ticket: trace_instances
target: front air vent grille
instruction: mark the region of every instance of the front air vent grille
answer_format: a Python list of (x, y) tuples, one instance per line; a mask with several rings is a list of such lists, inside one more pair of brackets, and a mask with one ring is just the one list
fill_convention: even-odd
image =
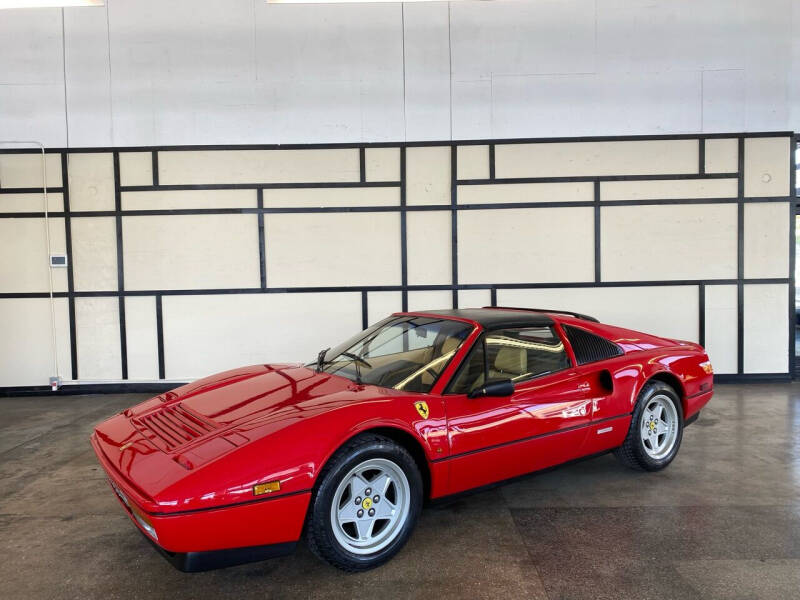
[(162, 408), (133, 420), (134, 425), (143, 435), (163, 451), (174, 451), (211, 432), (218, 428), (217, 424), (196, 414), (180, 405), (176, 404)]
[(579, 328), (568, 325), (562, 325), (568, 339), (573, 349), (578, 365), (582, 365), (623, 355), (623, 351), (618, 345), (599, 336)]

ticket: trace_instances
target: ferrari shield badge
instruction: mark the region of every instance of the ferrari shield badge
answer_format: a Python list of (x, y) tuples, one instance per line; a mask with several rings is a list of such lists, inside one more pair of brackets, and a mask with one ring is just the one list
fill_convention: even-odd
[(414, 405), (417, 411), (423, 419), (427, 418), (429, 414), (428, 404), (424, 401), (417, 401)]

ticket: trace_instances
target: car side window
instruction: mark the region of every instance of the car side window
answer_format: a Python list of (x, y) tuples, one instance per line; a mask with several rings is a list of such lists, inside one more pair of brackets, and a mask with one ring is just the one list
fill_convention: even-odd
[(489, 380), (510, 379), (516, 383), (542, 375), (559, 371), (570, 367), (570, 362), (562, 341), (552, 326), (543, 326), (520, 329), (507, 329), (489, 332), (485, 337)]
[(482, 336), (474, 345), (469, 354), (465, 359), (456, 375), (448, 387), (447, 394), (466, 394), (483, 385), (485, 378), (485, 350)]

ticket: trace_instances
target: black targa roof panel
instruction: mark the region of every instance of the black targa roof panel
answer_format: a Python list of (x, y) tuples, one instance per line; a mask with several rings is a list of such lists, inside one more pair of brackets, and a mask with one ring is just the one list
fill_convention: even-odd
[(470, 308), (466, 309), (450, 309), (418, 311), (427, 314), (466, 319), (477, 322), (485, 329), (490, 330), (514, 327), (541, 326), (553, 325), (554, 321), (548, 315), (536, 312), (482, 308)]

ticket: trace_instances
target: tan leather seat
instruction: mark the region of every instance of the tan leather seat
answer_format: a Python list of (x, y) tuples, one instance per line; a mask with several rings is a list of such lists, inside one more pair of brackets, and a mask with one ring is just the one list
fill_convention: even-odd
[(503, 346), (498, 351), (493, 365), (490, 371), (491, 378), (501, 379), (518, 377), (527, 373), (527, 353), (525, 349), (511, 346)]

